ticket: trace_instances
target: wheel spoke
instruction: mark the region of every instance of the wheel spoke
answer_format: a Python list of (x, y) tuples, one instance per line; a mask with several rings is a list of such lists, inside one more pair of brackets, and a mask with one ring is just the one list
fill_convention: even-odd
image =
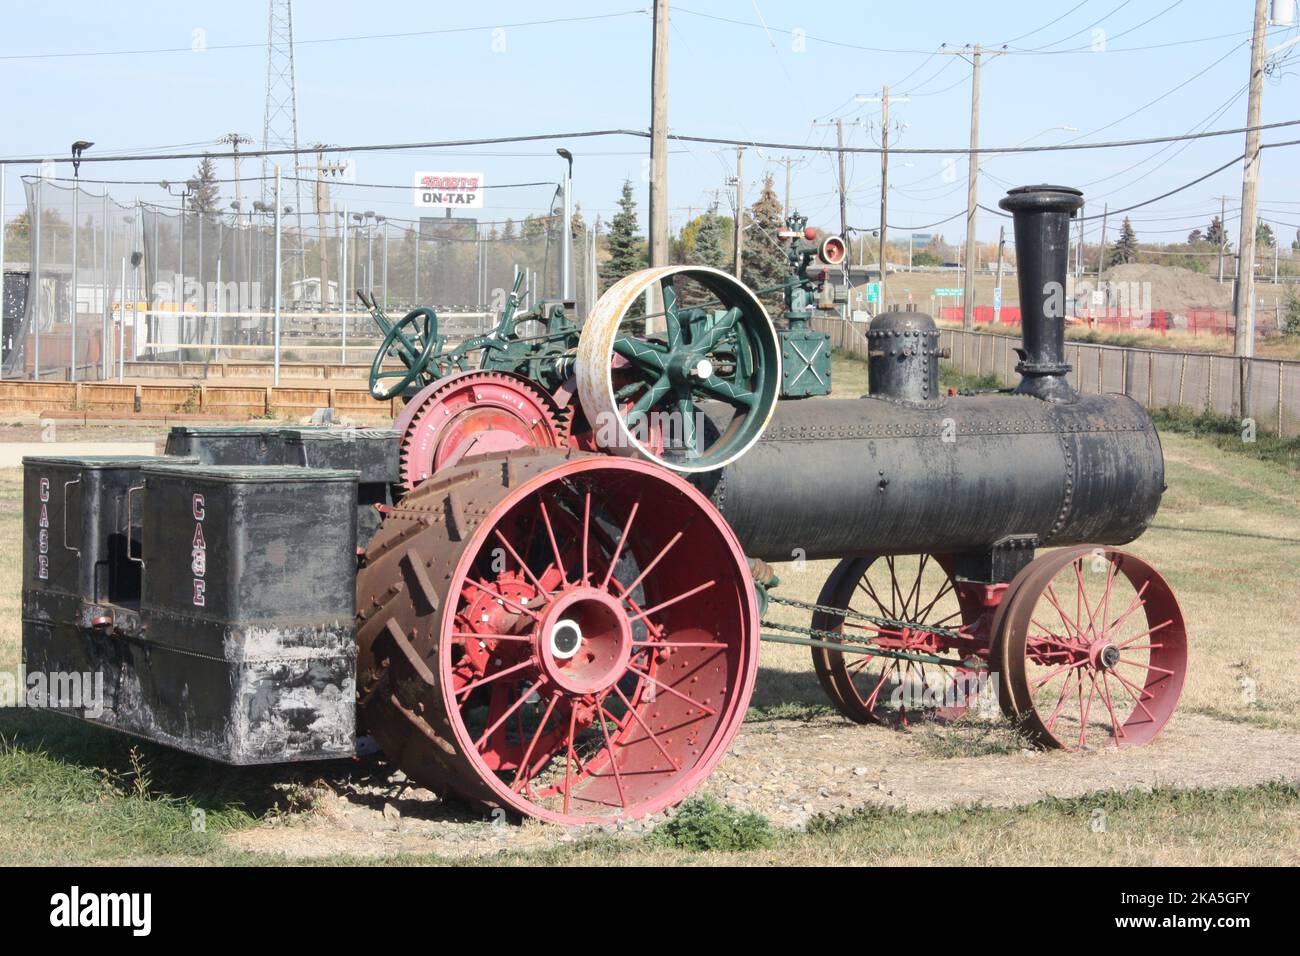
[(752, 408), (758, 400), (758, 394), (746, 387), (740, 386), (714, 375), (705, 378), (696, 380), (692, 384), (693, 390), (700, 391), (710, 396), (740, 409), (745, 410)]
[(1152, 723), (1156, 723), (1156, 719), (1144, 702), (1143, 697), (1144, 693), (1148, 699), (1155, 697), (1133, 684), (1117, 672), (1113, 671), (1110, 673), (1116, 677), (1123, 687), (1134, 701), (1135, 705), (1141, 709)]
[(449, 636), (452, 640), (465, 641), (472, 640), (481, 641), (510, 641), (531, 643), (534, 638), (530, 635), (522, 635), (467, 632), (452, 632)]
[(1091, 685), (1086, 701), (1083, 700), (1082, 689), (1082, 679), (1080, 679), (1080, 686), (1081, 716), (1080, 722), (1081, 730), (1079, 747), (1085, 746), (1089, 715), (1093, 698), (1097, 691), (1097, 683), (1095, 673), (1089, 670), (1081, 673), (1087, 673), (1090, 679)]
[(1123, 726), (1115, 711), (1109, 690), (1107, 674), (1104, 670), (1101, 674), (1102, 682), (1101, 695), (1111, 719), (1112, 725), (1112, 736), (1117, 747), (1119, 746), (1120, 737), (1124, 736)]
[(1045, 723), (1046, 728), (1050, 733), (1065, 706), (1067, 698), (1073, 682), (1077, 680), (1081, 681), (1082, 679), (1079, 671), (1075, 670), (1070, 672), (1067, 676), (1055, 707), (1050, 717)]
[(631, 584), (624, 587), (616, 581), (625, 600), (629, 594), (635, 591), (637, 587), (676, 543), (684, 536), (685, 531), (678, 531), (674, 535), (657, 555), (652, 559)]
[(475, 750), (482, 750), (484, 746), (493, 733), (505, 723), (544, 682), (544, 678), (538, 678), (527, 690), (523, 691), (512, 705), (492, 724), (487, 728), (475, 743)]
[(555, 565), (560, 575), (561, 582), (566, 588), (569, 584), (565, 571), (563, 559), (555, 537), (553, 526), (544, 500), (539, 499), (539, 506), (555, 559)]
[(628, 539), (629, 532), (640, 506), (641, 501), (639, 497), (633, 504), (608, 564), (607, 572), (600, 586), (600, 590), (607, 590), (618, 561), (621, 556), (624, 545)]
[(1070, 621), (1067, 613), (1062, 606), (1057, 596), (1053, 585), (1049, 584), (1043, 594), (1057, 611), (1067, 632), (1067, 636), (1072, 636), (1080, 640), (1087, 641), (1077, 625), (1077, 620), (1073, 625)]
[(661, 682), (635, 667), (629, 666), (630, 670), (657, 687), (670, 693), (704, 712), (707, 716), (712, 716), (717, 712), (700, 702), (695, 700), (671, 686)]
[(597, 704), (598, 720), (609, 756), (610, 767), (613, 771), (621, 807), (626, 808), (627, 804), (620, 772), (617, 766), (616, 755), (605, 721), (606, 713), (602, 705)]
[(517, 789), (522, 775), (527, 774), (523, 781), (525, 791), (530, 789), (532, 774), (528, 772), (532, 755), (555, 708), (561, 697), (558, 692), (551, 697), (548, 705), (533, 735), (520, 763), (511, 785), (512, 789)]
[(571, 777), (572, 765), (574, 757), (574, 741), (576, 718), (576, 708), (571, 707), (567, 739), (564, 789), (563, 812), (567, 815), (570, 811)]
[(668, 762), (671, 769), (679, 769), (677, 762), (650, 728), (633, 707), (631, 703), (619, 687), (615, 683), (614, 691), (627, 708), (629, 713), (649, 739), (653, 742)]
[(584, 503), (581, 550), (582, 558), (582, 576), (580, 582), (585, 587), (589, 581), (589, 545), (590, 525), (591, 493), (588, 489), (584, 496)]
[(527, 659), (471, 683), (459, 689), (456, 693), (462, 699), (474, 690), (525, 668), (532, 664), (532, 659)]
[(527, 564), (519, 555), (515, 549), (499, 529), (494, 529), (494, 535), (500, 542), (544, 598), (549, 598), (550, 594)]
[(681, 446), (688, 457), (698, 457), (702, 451), (698, 446), (698, 431), (695, 420), (696, 412), (694, 403), (689, 394), (678, 397), (675, 404), (675, 410), (680, 423), (679, 431), (681, 440)]
[(1149, 581), (1145, 581), (1137, 591), (1133, 601), (1127, 609), (1117, 618), (1107, 626), (1107, 633), (1111, 633), (1134, 611), (1145, 604), (1144, 595), (1150, 583)]
[(633, 420), (633, 416), (641, 417), (647, 415), (651, 409), (672, 391), (670, 380), (666, 373), (658, 378), (652, 383), (646, 385), (646, 390), (633, 404), (625, 416), (631, 426), (638, 423)]
[(868, 578), (864, 575), (858, 582), (857, 587), (870, 597), (880, 610), (883, 617), (892, 618), (893, 616), (876, 594)]
[(1087, 615), (1090, 635), (1096, 636), (1096, 626), (1093, 611), (1087, 599), (1085, 586), (1083, 581), (1082, 570), (1083, 559), (1081, 558), (1072, 563), (1078, 583), (1078, 593), (1083, 609)]
[[(1173, 623), (1173, 619), (1168, 619), (1160, 624), (1150, 628), (1130, 638), (1126, 641), (1116, 645), (1119, 649), (1129, 649), (1132, 642), (1139, 640), (1160, 630), (1168, 626)], [(1154, 647), (1159, 647), (1162, 645), (1150, 645)]]
[(652, 614), (712, 587), (716, 584), (716, 580), (712, 579), (676, 596), (644, 610), (633, 616), (629, 617), (629, 623), (640, 620)]

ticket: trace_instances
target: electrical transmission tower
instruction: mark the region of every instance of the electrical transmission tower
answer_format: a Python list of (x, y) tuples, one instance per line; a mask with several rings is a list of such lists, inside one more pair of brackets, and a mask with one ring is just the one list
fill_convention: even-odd
[[(290, 148), (294, 150), (292, 172), (295, 199), (293, 207), (299, 240), (301, 259), (303, 252), (301, 169), (299, 151), (296, 81), (294, 61), (292, 0), (268, 0), (267, 81), (262, 145), (264, 149)], [(272, 205), (273, 159), (264, 155), (262, 162), (261, 194), (263, 203)]]

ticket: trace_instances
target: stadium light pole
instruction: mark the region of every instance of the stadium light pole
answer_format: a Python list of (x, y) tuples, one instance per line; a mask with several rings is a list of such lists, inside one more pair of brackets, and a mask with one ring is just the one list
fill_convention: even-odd
[(571, 276), (572, 266), (572, 217), (573, 213), (572, 188), (573, 155), (567, 148), (557, 148), (556, 153), (567, 162), (563, 187), (563, 233), (561, 239), (562, 299), (566, 302), (574, 300), (573, 285)]
[(70, 346), (70, 381), (76, 382), (77, 342), (78, 265), (79, 213), (79, 170), (82, 154), (95, 144), (84, 140), (79, 140), (71, 143), (71, 153), (74, 176), (71, 285), (70, 310), (71, 333)]

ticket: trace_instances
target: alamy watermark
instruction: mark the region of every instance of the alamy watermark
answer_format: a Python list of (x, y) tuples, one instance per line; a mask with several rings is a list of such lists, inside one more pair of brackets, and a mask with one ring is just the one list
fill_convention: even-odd
[(104, 714), (104, 676), (102, 672), (29, 671), (20, 666), (18, 673), (0, 670), (0, 709), (18, 707), (79, 710), (88, 719), (97, 719)]

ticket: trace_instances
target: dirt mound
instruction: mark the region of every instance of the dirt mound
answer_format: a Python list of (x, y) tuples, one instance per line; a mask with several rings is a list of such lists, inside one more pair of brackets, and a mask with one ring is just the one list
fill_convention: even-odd
[(1151, 309), (1182, 313), (1193, 308), (1231, 309), (1232, 287), (1230, 282), (1218, 283), (1217, 277), (1180, 267), (1143, 263), (1133, 263), (1114, 266), (1104, 272), (1103, 280), (1110, 282), (1141, 285), (1141, 301), (1145, 304), (1149, 300)]

